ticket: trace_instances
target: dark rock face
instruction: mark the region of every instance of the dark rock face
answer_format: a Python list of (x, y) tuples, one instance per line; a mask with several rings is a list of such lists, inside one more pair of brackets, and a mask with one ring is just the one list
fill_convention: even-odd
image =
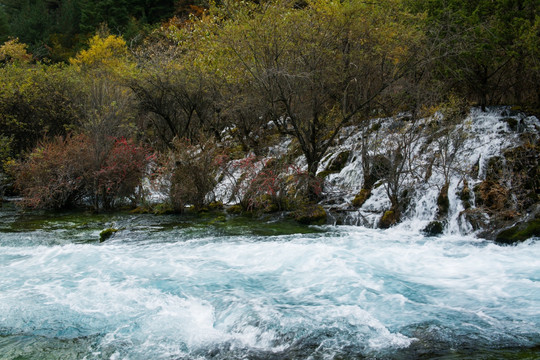
[(530, 134), (523, 134), (525, 137), (522, 145), (505, 151), (502, 155), (489, 160), (485, 180), (474, 187), (476, 207), (474, 213), (468, 210), (464, 212), (474, 229), (475, 225), (474, 220), (483, 218), (477, 214), (482, 212), (484, 217), (490, 220), (475, 222), (479, 228), (487, 229), (480, 235), (486, 238), (495, 240), (500, 243), (508, 244), (525, 240), (533, 236), (538, 236), (538, 220), (533, 217), (539, 213), (540, 189), (540, 141)]
[(427, 236), (436, 236), (442, 234), (444, 230), (444, 223), (440, 221), (432, 221), (421, 231)]
[(437, 199), (437, 204), (438, 208), (437, 217), (438, 219), (442, 219), (446, 217), (448, 214), (449, 208), (450, 206), (448, 194), (449, 184), (445, 184), (441, 190)]

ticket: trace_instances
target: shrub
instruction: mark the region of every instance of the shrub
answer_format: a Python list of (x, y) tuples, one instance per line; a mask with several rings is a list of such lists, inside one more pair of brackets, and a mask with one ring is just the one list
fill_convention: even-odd
[(186, 139), (182, 140), (176, 139), (173, 143), (174, 148), (170, 155), (168, 161), (168, 167), (171, 175), (170, 180), (170, 189), (169, 196), (172, 204), (176, 211), (182, 212), (185, 206), (189, 204), (194, 206), (196, 210), (200, 210), (214, 200), (209, 194), (214, 188), (217, 182), (216, 176), (221, 163), (221, 159), (219, 151), (213, 138), (195, 145)]
[(321, 179), (309, 176), (307, 172), (281, 159), (271, 158), (260, 160), (254, 155), (232, 162), (226, 170), (230, 174), (234, 174), (240, 171), (242, 175), (234, 183), (235, 188), (233, 192), (239, 199), (244, 210), (270, 212), (294, 209), (308, 202), (307, 195), (311, 191), (318, 195), (322, 190)]
[(95, 210), (103, 208), (109, 209), (115, 206), (119, 200), (133, 196), (140, 184), (146, 168), (152, 157), (148, 149), (133, 144), (123, 138), (115, 140), (113, 147), (103, 162), (96, 167), (95, 154), (92, 141), (86, 136), (81, 134), (64, 138), (57, 137), (49, 141), (44, 141), (32, 151), (26, 161), (19, 163), (15, 171), (16, 185), (21, 191), (24, 198), (22, 205), (26, 207), (60, 209), (84, 203), (91, 199)]
[(65, 138), (57, 137), (48, 142), (42, 142), (33, 150), (26, 161), (19, 164), (16, 169), (16, 187), (20, 189), (24, 198), (22, 204), (27, 207), (36, 208), (46, 208), (59, 209), (68, 207), (78, 202), (84, 195), (85, 182), (91, 174), (88, 165), (90, 161), (90, 147), (86, 137), (82, 135), (70, 136)]
[(132, 197), (135, 195), (137, 189), (140, 185), (149, 161), (153, 159), (153, 155), (149, 153), (148, 149), (134, 144), (124, 138), (116, 139), (113, 147), (99, 170), (93, 174), (93, 181), (89, 184), (93, 191), (94, 195), (95, 207), (99, 209), (99, 205), (107, 209), (113, 208), (116, 200)]

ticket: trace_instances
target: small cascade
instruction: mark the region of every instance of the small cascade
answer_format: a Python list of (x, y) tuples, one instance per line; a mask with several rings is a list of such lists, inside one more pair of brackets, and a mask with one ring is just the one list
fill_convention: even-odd
[[(469, 222), (465, 212), (473, 211), (475, 202), (473, 188), (485, 180), (491, 158), (501, 156), (505, 150), (519, 146), (522, 142), (521, 136), (525, 132), (538, 135), (540, 121), (535, 117), (511, 112), (508, 107), (495, 107), (486, 112), (473, 108), (464, 120), (442, 135), (433, 135), (430, 129), (440, 127), (444, 122), (441, 114), (414, 122), (402, 114), (395, 117), (372, 120), (370, 124), (376, 124), (378, 130), (373, 131), (374, 126), (355, 127), (351, 126), (342, 129), (335, 146), (329, 149), (319, 166), (318, 175), (324, 178), (323, 199), (321, 203), (330, 215), (328, 223), (361, 226), (376, 228), (384, 212), (391, 208), (386, 178), (390, 176), (388, 166), (402, 166), (394, 180), (400, 187), (399, 196), (402, 203), (400, 228), (420, 232), (434, 220), (443, 223), (445, 235), (471, 234), (476, 230)], [(245, 176), (245, 170), (231, 162), (233, 170), (221, 178), (214, 192), (218, 200), (228, 204), (237, 201), (231, 189)], [(370, 174), (374, 179), (370, 196), (359, 203), (355, 198), (361, 192), (365, 177), (362, 154), (373, 160), (372, 167), (378, 167), (379, 173)], [(290, 147), (292, 141), (285, 137), (282, 142), (269, 149), (267, 158), (253, 165), (262, 168), (264, 160), (285, 155)], [(449, 182), (448, 205), (444, 215), (439, 215), (437, 200), (446, 176)], [(303, 156), (298, 156), (293, 160), (295, 167), (306, 170), (306, 164)], [(461, 196), (465, 183), (468, 184), (468, 209), (464, 206)], [(399, 159), (405, 159), (402, 164), (395, 165)], [(435, 136), (447, 136), (441, 140)]]

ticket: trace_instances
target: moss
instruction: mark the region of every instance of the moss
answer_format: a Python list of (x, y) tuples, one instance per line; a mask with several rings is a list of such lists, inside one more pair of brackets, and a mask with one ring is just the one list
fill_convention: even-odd
[(369, 189), (363, 188), (355, 197), (352, 202), (352, 205), (357, 208), (360, 208), (367, 200), (371, 195), (371, 189)]
[(220, 201), (216, 201), (218, 202), (211, 202), (208, 206), (209, 209), (212, 210), (222, 210), (224, 207), (223, 203)]
[(294, 216), (295, 220), (302, 224), (314, 224), (321, 225), (326, 223), (327, 215), (326, 211), (324, 209), (321, 205), (306, 205), (294, 212)]
[(349, 157), (350, 153), (349, 151), (345, 151), (340, 153), (339, 154), (329, 165), (326, 169), (318, 173), (317, 176), (322, 179), (325, 179), (328, 175), (336, 173), (338, 173), (344, 168), (347, 161)]
[(328, 175), (333, 174), (337, 172), (325, 170), (320, 172), (316, 175), (320, 178), (323, 179), (325, 179)]
[(427, 236), (436, 236), (442, 234), (444, 230), (444, 223), (440, 221), (432, 221), (421, 231)]
[(160, 203), (162, 204), (158, 204), (153, 207), (153, 213), (156, 215), (163, 215), (172, 214), (177, 212), (171, 204), (167, 203)]
[(375, 125), (374, 123), (370, 129), (370, 132), (376, 132), (381, 129), (381, 124), (379, 123), (375, 123)]
[(232, 214), (241, 214), (243, 211), (243, 209), (241, 205), (237, 204), (238, 205), (233, 205), (227, 208), (226, 211), (227, 213)]
[(490, 181), (496, 181), (502, 177), (503, 169), (503, 161), (502, 157), (500, 157), (496, 156), (489, 159), (487, 166), (486, 173), (486, 180)]
[(496, 238), (496, 242), (506, 244), (511, 244), (529, 239), (530, 237), (540, 236), (540, 220), (537, 219), (521, 224), (516, 225), (499, 233)]
[(225, 216), (224, 215), (221, 215), (217, 216), (209, 222), (211, 223), (209, 224), (224, 223), (227, 221), (227, 220)]
[(146, 206), (139, 206), (129, 212), (132, 214), (147, 214), (152, 213), (152, 209), (150, 207)]
[(398, 223), (399, 219), (399, 213), (394, 210), (389, 210), (384, 213), (379, 222), (379, 228), (386, 229)]
[(110, 228), (109, 228), (100, 232), (99, 239), (100, 242), (104, 242), (105, 241), (111, 237), (117, 232), (118, 232), (118, 229)]

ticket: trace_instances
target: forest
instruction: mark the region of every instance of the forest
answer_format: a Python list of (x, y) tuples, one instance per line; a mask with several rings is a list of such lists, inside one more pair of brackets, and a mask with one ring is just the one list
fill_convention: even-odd
[[(440, 127), (441, 135), (473, 105), (485, 110), (492, 105), (506, 105), (536, 116), (540, 107), (540, 0), (382, 0), (378, 2), (305, 0), (216, 1), (78, 0), (0, 0), (0, 195), (23, 196), (22, 205), (29, 208), (62, 209), (88, 205), (98, 212), (122, 206), (149, 206), (142, 181), (159, 183), (166, 179), (169, 211), (182, 212), (187, 204), (201, 210), (214, 202), (209, 194), (225, 171), (225, 164), (241, 159), (237, 166), (250, 169), (282, 135), (292, 138), (291, 149), (305, 158), (305, 168), (297, 167), (287, 155), (264, 162), (264, 168), (245, 182), (238, 183), (239, 205), (242, 210), (290, 210), (307, 207), (314, 213), (325, 181), (318, 167), (345, 126), (367, 126), (369, 119), (405, 114), (411, 123), (441, 111), (447, 119)], [(364, 195), (384, 175), (394, 214), (403, 206), (399, 181), (403, 155), (402, 151), (380, 171), (381, 158), (369, 158), (367, 153), (375, 144), (365, 144)], [(375, 125), (365, 131), (377, 132)]]

